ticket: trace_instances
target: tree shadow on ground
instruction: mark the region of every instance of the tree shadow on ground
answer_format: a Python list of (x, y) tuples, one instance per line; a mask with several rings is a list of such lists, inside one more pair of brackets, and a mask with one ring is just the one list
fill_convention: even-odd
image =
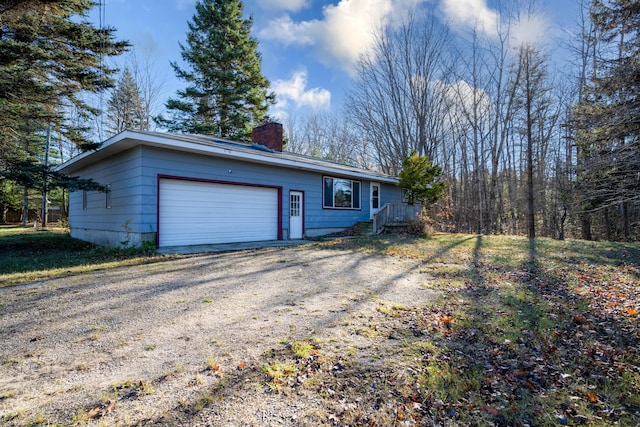
[(603, 310), (573, 291), (563, 271), (542, 266), (547, 255), (539, 253), (536, 239), (529, 239), (526, 253), (518, 269), (507, 269), (482, 253), (487, 250), (483, 236), (477, 236), (469, 269), (471, 273), (465, 287), (451, 293), (441, 305), (422, 310), (423, 325), (433, 322), (430, 338), (436, 348), (423, 364), (424, 377), (420, 400), (426, 409), (419, 416), (435, 423), (441, 422), (464, 425), (491, 424), (499, 426), (577, 424), (603, 421), (623, 425), (631, 425), (640, 412), (640, 399), (637, 392), (640, 358), (637, 320), (619, 312)]
[[(587, 293), (577, 292), (574, 278), (586, 273), (575, 272), (573, 263), (559, 263), (557, 254), (549, 252), (549, 242), (532, 239), (510, 247), (512, 259), (507, 262), (494, 253), (493, 237), (485, 236), (461, 237), (431, 251), (412, 255), (422, 267), (433, 266), (429, 271), (443, 287), (443, 297), (439, 302), (419, 307), (390, 307), (381, 305), (368, 321), (365, 338), (379, 353), (379, 359), (365, 361), (339, 354), (327, 358), (309, 371), (304, 371), (314, 359), (301, 360), (286, 349), (279, 350), (277, 361), (287, 360), (296, 366), (295, 371), (315, 374), (313, 387), (302, 387), (293, 376), (284, 380), (281, 393), (294, 398), (317, 399), (325, 404), (324, 410), (316, 413), (318, 423), (340, 423), (354, 425), (384, 425), (408, 421), (422, 425), (468, 425), (529, 426), (575, 425), (600, 423), (632, 425), (640, 414), (640, 397), (637, 391), (640, 380), (639, 328), (637, 319), (598, 300), (597, 290), (602, 277), (589, 284)], [(402, 245), (412, 245), (412, 240), (381, 239), (367, 244), (364, 249), (376, 254), (409, 255)], [(225, 396), (241, 393), (243, 382), (268, 381), (255, 370), (237, 374), (226, 389), (215, 390)], [(610, 260), (591, 254), (581, 254), (604, 267), (625, 264), (620, 252), (613, 250), (604, 254)], [(194, 420), (203, 414), (183, 408), (182, 415)], [(468, 248), (468, 257), (450, 253), (455, 248)], [(454, 268), (440, 262), (449, 254)], [(579, 250), (569, 256), (582, 260)], [(355, 241), (346, 247), (356, 250)], [(637, 269), (628, 275), (637, 277)], [(300, 417), (298, 426), (306, 421)]]
[[(278, 344), (249, 365), (229, 372), (207, 391), (170, 409), (164, 416), (142, 421), (138, 425), (202, 424), (219, 419), (221, 408), (243, 403), (239, 396), (251, 395), (284, 405), (302, 400), (313, 401), (317, 411), (299, 416), (291, 425), (331, 424), (352, 425), (389, 425), (403, 421), (424, 425), (486, 425), (509, 426), (605, 423), (631, 426), (640, 409), (640, 400), (637, 391), (640, 380), (639, 331), (637, 318), (609, 306), (611, 288), (598, 293), (607, 278), (599, 275), (611, 266), (625, 267), (624, 258), (616, 258), (616, 247), (604, 255), (612, 258), (606, 262), (599, 255), (574, 251), (565, 255), (558, 253), (572, 245), (558, 246), (545, 240), (518, 240), (497, 249), (493, 236), (467, 236), (459, 235), (423, 250), (420, 240), (405, 238), (334, 241), (310, 248), (321, 252), (321, 260), (354, 251), (363, 251), (371, 257), (408, 257), (415, 261), (404, 268), (426, 269), (440, 288), (443, 298), (426, 306), (391, 306), (380, 303), (366, 318), (345, 321), (349, 314), (371, 300), (371, 295), (350, 301), (345, 310), (318, 321), (317, 328), (329, 328), (341, 322), (345, 336), (369, 348), (367, 360), (339, 349), (334, 342), (310, 342), (315, 352), (304, 358), (295, 353), (292, 342)], [(169, 291), (164, 284), (126, 297), (132, 305)], [(275, 259), (273, 274), (304, 268), (304, 264)], [(195, 290), (214, 263), (211, 259), (195, 268), (199, 279), (187, 285)], [(229, 256), (225, 263), (250, 262), (250, 253)], [(282, 365), (282, 378), (265, 372), (265, 365)], [(379, 282), (373, 291), (382, 293), (391, 282)], [(344, 268), (357, 269), (365, 265), (356, 259)], [(637, 268), (630, 267), (627, 275), (637, 278)], [(264, 419), (247, 420), (247, 425), (259, 425)], [(593, 260), (594, 266), (582, 266), (584, 258)], [(203, 368), (203, 375), (216, 375)]]

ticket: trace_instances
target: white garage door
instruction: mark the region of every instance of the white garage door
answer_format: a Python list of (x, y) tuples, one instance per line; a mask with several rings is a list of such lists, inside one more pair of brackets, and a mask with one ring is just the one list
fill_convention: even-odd
[(273, 240), (278, 239), (278, 189), (268, 188), (168, 179), (161, 179), (159, 191), (159, 247), (173, 246)]

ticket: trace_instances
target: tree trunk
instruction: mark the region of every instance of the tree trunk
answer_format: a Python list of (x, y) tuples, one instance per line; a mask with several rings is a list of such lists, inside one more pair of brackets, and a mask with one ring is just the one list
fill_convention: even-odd
[(528, 237), (531, 239), (535, 238), (535, 215), (533, 169), (534, 171), (533, 158), (533, 124), (532, 107), (533, 94), (531, 70), (530, 71), (531, 61), (531, 55), (529, 50), (526, 50), (521, 54), (525, 56), (525, 77), (526, 81), (525, 104), (526, 111), (527, 165), (527, 193), (528, 207), (527, 211)]
[(589, 216), (588, 213), (582, 213), (581, 216), (581, 222), (582, 238), (585, 240), (589, 240), (589, 241), (593, 239), (592, 234), (591, 225), (591, 221)]
[(605, 233), (607, 241), (612, 241), (612, 228), (610, 212), (608, 207), (603, 208), (603, 214), (605, 225)]
[(24, 185), (23, 194), (23, 204), (22, 225), (26, 227), (28, 220), (28, 187)]
[(624, 232), (624, 240), (629, 241), (631, 236), (630, 229), (630, 220), (629, 215), (628, 202), (623, 202), (622, 205), (623, 222)]

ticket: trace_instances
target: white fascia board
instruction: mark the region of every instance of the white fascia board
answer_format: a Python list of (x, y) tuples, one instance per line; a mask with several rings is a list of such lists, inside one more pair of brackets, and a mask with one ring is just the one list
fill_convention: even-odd
[[(171, 149), (245, 161), (293, 169), (312, 171), (327, 174), (395, 184), (399, 181), (395, 178), (381, 175), (367, 173), (366, 171), (351, 170), (321, 165), (279, 157), (279, 154), (271, 154), (266, 152), (252, 153), (249, 148), (245, 150), (239, 147), (229, 148), (218, 145), (210, 145), (191, 140), (186, 140), (189, 136), (173, 138), (157, 134), (140, 133), (131, 131), (125, 131), (106, 141), (99, 150), (92, 152), (85, 152), (57, 167), (56, 170), (62, 171), (66, 169), (72, 171), (111, 155), (114, 151), (119, 152), (140, 145)], [(89, 160), (88, 157), (96, 157)]]
[[(132, 147), (120, 146), (126, 144), (120, 142), (129, 138), (138, 139), (139, 134), (129, 131), (123, 131), (105, 141), (97, 150), (84, 152), (55, 167), (54, 171), (59, 171), (67, 174), (83, 167), (88, 164), (93, 163), (107, 157), (107, 153), (113, 151), (120, 152)], [(118, 147), (113, 146), (120, 143)]]

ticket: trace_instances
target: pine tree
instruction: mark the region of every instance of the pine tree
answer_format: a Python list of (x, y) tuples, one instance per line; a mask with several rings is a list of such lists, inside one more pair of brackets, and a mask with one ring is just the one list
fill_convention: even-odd
[(88, 128), (80, 128), (67, 119), (66, 111), (73, 110), (83, 117), (89, 117), (98, 112), (81, 99), (85, 92), (99, 92), (114, 85), (110, 76), (116, 71), (104, 66), (104, 57), (122, 54), (130, 44), (114, 39), (114, 28), (98, 29), (86, 20), (86, 13), (96, 4), (91, 0), (3, 0), (0, 4), (0, 186), (8, 181), (23, 186), (24, 204), (26, 210), (29, 188), (51, 188), (56, 185), (71, 188), (100, 188), (97, 183), (71, 178), (52, 171), (39, 154), (44, 153), (47, 128), (85, 150), (98, 146), (87, 136)]
[(85, 134), (86, 129), (79, 129), (65, 120), (65, 110), (76, 107), (85, 117), (97, 112), (83, 101), (80, 95), (84, 92), (98, 92), (113, 85), (112, 74), (116, 71), (104, 65), (103, 59), (107, 56), (119, 55), (128, 47), (128, 43), (114, 40), (114, 28), (98, 29), (85, 20), (86, 14), (94, 5), (93, 0), (34, 0), (30, 1), (4, 0), (0, 7), (0, 149), (18, 145), (25, 136), (25, 128), (30, 132), (41, 132), (49, 125), (70, 140), (83, 148), (94, 148)]
[(250, 137), (251, 129), (263, 120), (269, 107), (274, 101), (274, 94), (268, 93), (269, 81), (261, 74), (261, 57), (257, 49), (258, 41), (250, 35), (252, 19), (242, 19), (243, 6), (240, 0), (199, 0), (196, 4), (196, 13), (189, 24), (186, 45), (180, 44), (182, 59), (190, 66), (184, 70), (175, 61), (171, 64), (178, 78), (188, 83), (186, 88), (177, 92), (178, 99), (169, 99), (165, 106), (172, 116), (167, 119), (161, 116), (156, 118), (156, 122), (172, 131), (215, 135), (230, 139), (245, 140)]
[(434, 203), (442, 197), (446, 189), (446, 184), (439, 180), (443, 170), (437, 165), (433, 165), (430, 159), (426, 156), (418, 155), (414, 149), (407, 158), (403, 160), (401, 172), (399, 174), (399, 181), (398, 185), (403, 189), (408, 203), (413, 204), (417, 202), (423, 203), (426, 206)]
[[(584, 178), (580, 183), (581, 202), (586, 209), (595, 210), (621, 206), (623, 211), (628, 209), (627, 203), (638, 203), (640, 198), (640, 100), (640, 3), (636, 0), (612, 0), (604, 2), (595, 0), (592, 7), (592, 19), (598, 39), (599, 48), (594, 55), (594, 73), (586, 89), (585, 99), (575, 108), (576, 143), (581, 153), (581, 166), (578, 172)], [(623, 212), (626, 238), (629, 234), (628, 212)]]
[(115, 88), (107, 104), (107, 121), (108, 131), (113, 135), (128, 129), (135, 130), (148, 130), (148, 122), (145, 118), (145, 112), (144, 103), (138, 85), (129, 69), (125, 68), (121, 75)]

